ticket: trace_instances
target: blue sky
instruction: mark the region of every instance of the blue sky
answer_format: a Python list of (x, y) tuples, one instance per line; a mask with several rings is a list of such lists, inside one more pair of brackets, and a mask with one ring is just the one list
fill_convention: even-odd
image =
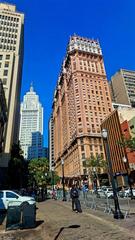
[(34, 88), (37, 93), (40, 97), (40, 100), (44, 108), (44, 142), (46, 147), (48, 143), (48, 120), (50, 116), (52, 103), (53, 94), (63, 58), (64, 57), (69, 36), (75, 33), (81, 36), (92, 38), (99, 39), (102, 48), (108, 80), (110, 80), (111, 76), (120, 68), (135, 70), (135, 16), (134, 12), (135, 8), (135, 0), (30, 0), (9, 0), (10, 3), (16, 4), (18, 10), (25, 13), (25, 44), (24, 61), (21, 98), (28, 91), (31, 82), (33, 82)]

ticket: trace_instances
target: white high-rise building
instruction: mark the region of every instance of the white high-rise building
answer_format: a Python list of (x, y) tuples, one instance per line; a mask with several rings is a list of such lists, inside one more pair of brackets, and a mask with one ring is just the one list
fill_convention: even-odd
[(20, 101), (20, 92), (21, 88), (22, 68), (23, 61), (24, 29), (24, 14), (16, 11), (16, 7), (17, 6), (5, 3), (0, 3), (0, 78), (3, 84), (6, 99), (8, 120), (7, 122), (6, 131), (4, 151), (3, 155), (0, 158), (0, 166), (5, 168), (8, 166), (8, 162), (10, 158), (10, 153), (13, 143), (17, 143), (19, 138), (19, 123)]
[(20, 144), (23, 151), (24, 158), (30, 160), (30, 159), (39, 158), (43, 156), (43, 108), (40, 102), (39, 101), (39, 96), (34, 92), (33, 87), (34, 86), (30, 86), (30, 91), (25, 94), (27, 95), (24, 95), (23, 102), (21, 103), (20, 116), (20, 132), (19, 134)]

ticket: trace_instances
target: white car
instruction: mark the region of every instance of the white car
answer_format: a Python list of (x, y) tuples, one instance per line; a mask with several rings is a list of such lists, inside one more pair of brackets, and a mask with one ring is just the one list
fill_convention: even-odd
[(104, 192), (104, 193), (107, 198), (113, 198), (113, 189), (110, 187), (104, 187), (102, 188)]
[[(131, 197), (131, 192), (130, 188), (128, 188), (124, 189), (122, 192), (122, 190), (119, 192), (119, 196), (122, 197)], [(135, 189), (132, 189), (133, 197), (135, 197)]]
[(34, 204), (36, 205), (35, 199), (33, 197), (23, 196), (20, 195), (12, 191), (8, 190), (0, 190), (0, 210), (7, 210), (7, 209), (10, 204), (12, 204), (12, 206), (20, 206), (22, 207), (29, 204), (32, 205), (30, 204)]
[(105, 193), (102, 189), (98, 189), (97, 192), (97, 197), (100, 198), (105, 198), (106, 197)]

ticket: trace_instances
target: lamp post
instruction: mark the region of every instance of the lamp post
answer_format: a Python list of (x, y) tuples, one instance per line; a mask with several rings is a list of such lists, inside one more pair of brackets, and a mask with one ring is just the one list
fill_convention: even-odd
[(113, 174), (112, 164), (110, 155), (110, 151), (108, 141), (108, 133), (107, 129), (102, 129), (102, 134), (101, 132), (102, 136), (103, 140), (104, 140), (105, 146), (107, 157), (109, 169), (110, 178), (112, 186), (113, 191), (114, 205), (115, 205), (114, 216), (115, 219), (124, 219), (124, 216), (120, 209), (117, 193), (116, 187), (115, 186), (115, 182)]
[(52, 188), (54, 192), (54, 167), (51, 168), (52, 172)]
[(93, 179), (94, 186), (94, 190), (97, 195), (97, 176), (96, 169), (97, 168), (93, 167), (93, 171), (94, 181)]
[(131, 199), (134, 199), (132, 188), (132, 185), (129, 177), (128, 168), (129, 168), (128, 159), (124, 156), (122, 159), (125, 165), (126, 170), (127, 174), (129, 187), (130, 187)]
[(66, 201), (65, 186), (65, 182), (64, 169), (64, 160), (62, 158), (61, 162), (62, 168), (62, 178), (63, 192), (63, 201)]

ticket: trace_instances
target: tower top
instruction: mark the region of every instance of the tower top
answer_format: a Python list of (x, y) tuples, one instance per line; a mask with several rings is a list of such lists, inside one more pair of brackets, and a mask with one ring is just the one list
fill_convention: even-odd
[(11, 4), (7, 3), (0, 3), (0, 9), (14, 12), (16, 11), (16, 5)]
[(34, 92), (33, 83), (34, 82), (31, 82), (30, 87), (30, 92)]
[(84, 37), (79, 36), (75, 34), (72, 36), (70, 36), (70, 38), (67, 49), (68, 51), (68, 53), (74, 51), (74, 50), (86, 52), (92, 54), (102, 55), (102, 51), (98, 40), (91, 39)]

